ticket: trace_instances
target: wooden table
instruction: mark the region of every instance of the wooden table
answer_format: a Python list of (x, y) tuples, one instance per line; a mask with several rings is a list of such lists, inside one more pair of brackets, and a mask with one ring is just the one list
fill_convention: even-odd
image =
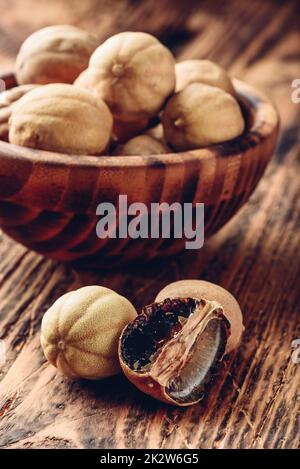
[[(179, 59), (194, 58), (210, 58), (228, 68), (231, 73), (259, 87), (272, 96), (280, 111), (282, 124), (281, 138), (275, 155), (264, 177), (249, 202), (224, 229), (207, 242), (199, 254), (187, 253), (178, 258), (137, 268), (133, 265), (125, 270), (98, 273), (74, 272), (67, 266), (44, 258), (15, 243), (0, 233), (0, 338), (6, 343), (7, 361), (0, 374), (0, 446), (11, 448), (231, 448), (296, 448), (299, 444), (299, 366), (292, 358), (291, 340), (299, 338), (300, 216), (299, 106), (291, 101), (291, 80), (300, 78), (299, 31), (299, 1), (189, 1), (122, 1), (116, 2), (89, 0), (38, 2), (31, 0), (15, 0), (11, 2), (0, 0), (0, 51), (2, 71), (10, 69), (21, 41), (34, 30), (52, 23), (72, 23), (92, 31), (102, 40), (113, 33), (123, 30), (144, 30), (154, 34), (170, 47)], [(198, 405), (185, 409), (169, 407), (144, 396), (121, 376), (101, 382), (71, 382), (56, 373), (55, 369), (46, 363), (39, 344), (40, 323), (42, 315), (52, 302), (67, 290), (83, 284), (95, 283), (108, 286), (128, 296), (137, 307), (152, 301), (156, 293), (171, 280), (189, 278), (203, 278), (221, 284), (238, 298), (244, 313), (246, 328), (240, 350), (228, 359), (216, 384), (207, 398)]]

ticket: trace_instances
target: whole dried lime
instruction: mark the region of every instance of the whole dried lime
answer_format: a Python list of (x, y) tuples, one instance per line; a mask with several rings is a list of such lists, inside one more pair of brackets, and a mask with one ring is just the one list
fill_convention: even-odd
[(68, 84), (48, 84), (30, 91), (19, 100), (13, 107), (9, 122), (9, 141), (14, 144), (39, 149), (65, 153), (88, 155), (101, 154), (107, 147), (111, 137), (113, 118), (106, 104), (90, 92)]
[(118, 145), (113, 152), (113, 155), (129, 155), (133, 156), (140, 155), (147, 155), (162, 154), (169, 153), (170, 149), (161, 141), (149, 135), (140, 135), (131, 139), (122, 145)]
[(125, 325), (136, 317), (136, 311), (132, 304), (124, 297), (110, 289), (99, 286), (88, 286), (65, 294), (55, 302), (45, 314), (42, 321), (41, 334), (41, 344), (47, 360), (67, 376), (71, 378), (78, 378), (95, 379), (104, 378), (116, 374), (121, 370), (118, 358), (118, 339)]
[(226, 71), (220, 65), (208, 60), (186, 60), (176, 64), (175, 68), (176, 74), (176, 92), (183, 90), (187, 86), (192, 83), (200, 83), (216, 87), (222, 89), (231, 95), (235, 94), (234, 88), (230, 78)]

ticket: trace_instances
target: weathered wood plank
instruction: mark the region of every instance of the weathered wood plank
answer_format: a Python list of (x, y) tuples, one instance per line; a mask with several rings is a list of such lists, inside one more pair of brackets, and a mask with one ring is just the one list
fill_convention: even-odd
[[(296, 448), (299, 444), (299, 367), (291, 361), (291, 340), (300, 337), (299, 311), (300, 245), (299, 238), (300, 216), (299, 153), (299, 107), (290, 101), (290, 82), (299, 75), (299, 32), (297, 22), (299, 2), (254, 1), (250, 2), (233, 1), (173, 2), (168, 1), (120, 2), (112, 9), (108, 2), (94, 0), (70, 2), (52, 1), (50, 9), (42, 3), (35, 3), (35, 16), (31, 18), (26, 14), (33, 0), (14, 0), (6, 10), (4, 0), (0, 0), (2, 15), (0, 26), (0, 54), (3, 67), (9, 67), (21, 41), (33, 30), (50, 23), (65, 22), (81, 25), (95, 32), (101, 40), (117, 30), (142, 29), (158, 35), (181, 57), (208, 57), (230, 68), (233, 73), (270, 93), (279, 107), (282, 120), (282, 137), (276, 156), (247, 206), (197, 254), (189, 253), (172, 260), (120, 271), (92, 273), (71, 271), (68, 267), (42, 258), (0, 235), (0, 339), (4, 340), (7, 348), (7, 361), (0, 375), (0, 447), (87, 447), (238, 448)], [(138, 308), (152, 300), (157, 292), (170, 281), (189, 277), (205, 279), (222, 284), (238, 297), (245, 315), (246, 329), (241, 348), (227, 360), (216, 384), (209, 395), (200, 405), (187, 409), (172, 408), (154, 401), (140, 393), (121, 376), (98, 383), (79, 382), (71, 383), (46, 364), (39, 345), (39, 326), (42, 315), (52, 301), (68, 289), (90, 283), (107, 285), (128, 296)]]

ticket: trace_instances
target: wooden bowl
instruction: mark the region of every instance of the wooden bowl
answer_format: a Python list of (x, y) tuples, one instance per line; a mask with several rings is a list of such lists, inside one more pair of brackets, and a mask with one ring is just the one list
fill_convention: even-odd
[[(104, 156), (76, 156), (49, 152), (20, 147), (0, 141), (0, 225), (3, 231), (20, 243), (48, 257), (64, 261), (83, 261), (102, 267), (133, 260), (149, 260), (159, 256), (169, 256), (184, 250), (185, 239), (99, 239), (96, 234), (96, 223), (100, 220), (96, 213), (96, 207), (101, 202), (111, 202), (117, 205), (119, 194), (126, 194), (129, 202), (143, 202), (148, 206), (153, 202), (205, 202), (205, 234), (206, 238), (222, 227), (248, 199), (261, 177), (272, 155), (277, 139), (279, 127), (278, 115), (274, 107), (266, 97), (252, 87), (236, 79), (234, 83), (247, 123), (247, 129), (243, 135), (232, 141), (202, 149), (180, 153), (148, 156), (122, 156), (118, 157)], [(15, 85), (14, 75), (2, 76), (8, 88)]]

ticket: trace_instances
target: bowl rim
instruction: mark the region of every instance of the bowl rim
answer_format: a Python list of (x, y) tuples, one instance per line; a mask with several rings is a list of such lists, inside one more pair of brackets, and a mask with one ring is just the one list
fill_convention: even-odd
[[(17, 159), (28, 160), (32, 163), (38, 163), (48, 167), (55, 166), (67, 166), (86, 167), (105, 168), (144, 167), (164, 165), (180, 165), (190, 159), (196, 159), (223, 157), (227, 155), (240, 155), (247, 144), (251, 142), (252, 147), (260, 144), (261, 140), (264, 140), (277, 130), (279, 123), (279, 115), (277, 109), (268, 97), (253, 86), (233, 77), (233, 83), (239, 100), (252, 115), (252, 124), (244, 133), (235, 139), (207, 147), (192, 150), (154, 155), (138, 155), (134, 156), (124, 155), (120, 156), (102, 155), (78, 155), (54, 152), (24, 147), (0, 140), (0, 159)], [(7, 89), (13, 88), (15, 79), (13, 73), (1, 74), (0, 79), (9, 83)]]

